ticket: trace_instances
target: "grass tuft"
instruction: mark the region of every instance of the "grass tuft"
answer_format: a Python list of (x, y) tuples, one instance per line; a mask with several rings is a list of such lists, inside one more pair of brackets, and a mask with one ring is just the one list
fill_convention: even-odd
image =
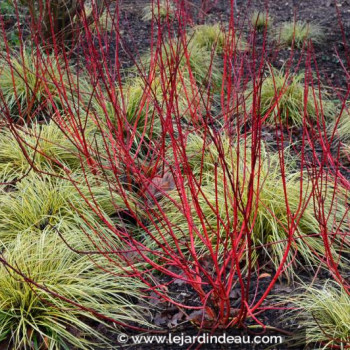
[[(349, 144), (350, 138), (350, 116), (348, 107), (348, 104), (345, 109), (344, 109), (340, 118), (337, 118), (337, 122), (338, 122), (336, 130), (336, 135), (337, 139), (346, 144)], [(335, 126), (335, 122), (334, 122), (330, 124), (330, 132), (332, 133), (334, 130)], [(336, 116), (339, 117), (339, 114)]]
[[(334, 281), (327, 281), (322, 285), (307, 287), (287, 301), (293, 303), (299, 310), (297, 314), (298, 324), (306, 331), (306, 343), (316, 345), (318, 349), (343, 348), (349, 344), (350, 336), (350, 297), (346, 290)], [(303, 346), (305, 339), (295, 338), (296, 342), (303, 342)]]
[[(24, 118), (30, 120), (37, 116), (41, 116), (40, 118), (48, 118), (56, 111), (52, 105), (54, 103), (59, 110), (65, 103), (69, 103), (68, 99), (72, 98), (73, 93), (69, 94), (71, 90), (71, 84), (77, 84), (76, 77), (67, 72), (63, 63), (53, 55), (47, 55), (39, 51), (31, 53), (24, 49), (23, 56), (13, 55), (9, 60), (4, 58), (0, 60), (0, 89), (3, 96), (4, 103), (14, 119)], [(64, 88), (68, 94), (66, 100), (59, 92)], [(83, 85), (83, 79), (78, 83)]]
[(225, 33), (222, 29), (219, 24), (209, 25), (199, 25), (194, 27), (192, 31), (193, 33), (191, 39), (191, 44), (199, 46), (197, 47), (205, 49), (210, 51), (214, 50), (219, 53), (222, 53), (224, 48), (225, 42)]
[[(206, 24), (204, 25), (199, 25), (195, 26), (189, 34), (190, 40), (190, 51), (192, 45), (197, 47), (200, 49), (204, 49), (210, 52), (215, 51), (215, 53), (221, 54), (225, 51), (226, 39), (226, 33), (224, 29), (218, 24), (209, 25), (211, 24)], [(240, 35), (236, 34), (234, 38), (235, 50), (240, 51), (246, 51), (249, 46), (245, 39)]]
[(323, 42), (325, 35), (322, 27), (317, 24), (313, 23), (308, 23), (300, 21), (294, 22), (283, 22), (277, 31), (276, 35), (276, 39), (280, 45), (291, 47), (293, 45), (298, 48), (300, 48), (306, 43), (311, 40), (315, 44), (319, 44)]
[(257, 10), (253, 12), (251, 16), (251, 21), (253, 28), (255, 28), (258, 32), (263, 31), (267, 28), (267, 29), (271, 27), (273, 23), (273, 20), (269, 14), (265, 11), (259, 11)]
[(168, 77), (180, 77), (185, 80), (185, 83), (180, 82), (183, 86), (189, 81), (191, 81), (190, 76), (191, 74), (198, 85), (206, 87), (209, 86), (213, 89), (216, 89), (221, 86), (222, 80), (222, 73), (220, 67), (220, 61), (217, 55), (213, 55), (213, 52), (204, 47), (201, 47), (194, 42), (189, 42), (185, 44), (179, 40), (172, 40), (162, 45), (157, 55), (153, 54), (153, 60), (150, 53), (145, 54), (141, 59), (143, 67), (148, 71), (154, 59), (154, 68), (158, 78), (160, 76), (160, 72), (165, 71)]
[[(79, 155), (75, 146), (70, 142), (57, 125), (51, 123), (42, 125), (36, 124), (30, 128), (26, 127), (15, 129), (18, 135), (19, 141), (17, 141), (10, 129), (6, 129), (0, 133), (0, 175), (8, 181), (18, 178), (27, 173), (31, 168), (33, 164), (37, 170), (44, 171), (52, 170), (59, 173), (63, 167), (72, 170), (78, 169), (81, 165)], [(23, 154), (22, 144), (27, 155)]]
[[(262, 82), (261, 87), (261, 91), (257, 97), (259, 102), (258, 111), (262, 118), (266, 118), (269, 123), (275, 124), (280, 118), (282, 123), (289, 126), (301, 127), (304, 122), (304, 109), (306, 112), (307, 120), (317, 119), (318, 116), (322, 120), (322, 116), (329, 117), (334, 111), (334, 106), (325, 93), (322, 93), (321, 98), (318, 90), (314, 88), (314, 94), (311, 85), (306, 92), (306, 87), (304, 81), (306, 76), (302, 73), (285, 75), (283, 70), (272, 70), (269, 75)], [(247, 110), (252, 110), (254, 92), (251, 90), (247, 96)]]
[[(100, 209), (100, 213), (106, 218), (124, 207), (122, 199), (115, 193), (111, 193), (107, 186), (92, 177), (88, 180), (91, 188), (86, 186), (85, 176), (74, 174), (71, 180), (32, 173), (17, 184), (13, 191), (2, 191), (0, 195), (1, 200), (0, 207), (0, 242), (7, 245), (18, 235), (34, 236), (40, 234), (44, 231), (49, 231), (56, 235), (58, 231), (70, 242), (78, 247), (85, 244), (87, 240), (86, 233), (96, 240), (93, 229), (101, 231), (108, 235), (108, 230), (102, 226), (98, 217), (89, 205), (85, 202), (85, 198), (92, 203), (96, 202)], [(72, 182), (76, 182), (77, 189)]]
[(143, 15), (142, 17), (143, 21), (151, 21), (153, 18), (157, 20), (158, 18), (161, 20), (165, 20), (167, 17), (171, 19), (174, 17), (176, 9), (174, 5), (168, 0), (160, 0), (158, 1), (152, 1), (152, 3), (144, 7), (142, 13), (143, 11)]
[[(44, 233), (40, 239), (33, 242), (29, 238), (17, 237), (2, 256), (9, 265), (15, 267), (24, 277), (2, 264), (0, 268), (0, 339), (8, 339), (13, 349), (67, 349), (73, 347), (79, 349), (94, 349), (109, 346), (109, 340), (91, 324), (98, 324), (103, 325), (112, 332), (117, 332), (117, 329), (98, 319), (95, 315), (51, 294), (51, 292), (98, 313), (124, 323), (137, 321), (144, 324), (140, 308), (133, 305), (130, 298), (139, 298), (142, 283), (127, 277), (117, 277), (123, 271), (113, 268), (114, 274), (103, 272), (89, 256), (73, 254), (60, 240)], [(103, 258), (97, 258), (96, 262), (101, 265), (105, 264)], [(46, 288), (41, 289), (35, 283)]]

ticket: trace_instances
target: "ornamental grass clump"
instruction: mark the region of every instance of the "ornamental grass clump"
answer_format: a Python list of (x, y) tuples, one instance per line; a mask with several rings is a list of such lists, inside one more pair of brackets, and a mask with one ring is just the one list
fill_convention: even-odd
[[(136, 128), (137, 131), (141, 133), (145, 132), (147, 135), (151, 136), (153, 132), (155, 133), (160, 132), (161, 125), (159, 119), (159, 111), (161, 110), (162, 98), (162, 89), (159, 80), (153, 80), (148, 84), (140, 78), (135, 78), (123, 86), (123, 92), (120, 96), (120, 105), (125, 104), (125, 111), (126, 119), (130, 124), (130, 128)], [(113, 103), (109, 106), (113, 108)], [(116, 122), (116, 118), (112, 119)]]
[(253, 12), (251, 16), (251, 23), (253, 27), (254, 28), (259, 32), (263, 31), (270, 28), (272, 26), (273, 22), (273, 20), (269, 14), (265, 11), (259, 11), (257, 10)]
[(298, 324), (302, 327), (303, 331), (299, 334), (306, 334), (306, 338), (302, 336), (298, 338), (296, 334), (294, 341), (296, 345), (300, 344), (304, 346), (306, 339), (306, 344), (312, 344), (313, 348), (322, 349), (338, 348), (343, 349), (349, 344), (350, 338), (350, 297), (348, 291), (345, 287), (334, 281), (328, 280), (324, 284), (305, 287), (287, 301), (294, 304), (297, 310), (293, 318), (298, 320)]
[(144, 317), (145, 311), (133, 303), (140, 298), (143, 285), (136, 279), (129, 278), (124, 270), (113, 267), (107, 268), (111, 273), (105, 273), (98, 266), (106, 268), (106, 261), (103, 257), (92, 258), (86, 255), (72, 253), (60, 239), (44, 232), (37, 240), (30, 237), (17, 237), (3, 252), (0, 259), (0, 340), (8, 340), (12, 349), (67, 349), (73, 347), (77, 349), (95, 349), (100, 347), (105, 348), (111, 345), (110, 340), (103, 334), (93, 324), (102, 326), (112, 334), (118, 333), (118, 329), (105, 321), (113, 318), (117, 324), (127, 324), (133, 322), (145, 324)]
[(343, 109), (342, 109), (341, 113), (337, 113), (335, 118), (333, 122), (329, 125), (329, 132), (330, 134), (335, 133), (335, 138), (340, 141), (348, 145), (350, 140), (350, 122), (349, 105), (345, 104)]
[[(88, 238), (94, 239), (95, 230), (99, 230), (105, 234), (109, 240), (114, 241), (106, 225), (102, 225), (102, 221), (97, 217), (100, 215), (110, 222), (109, 216), (125, 208), (123, 201), (117, 193), (113, 194), (111, 189), (97, 178), (86, 174), (74, 174), (68, 179), (32, 173), (19, 182), (12, 191), (2, 191), (0, 195), (1, 200), (0, 207), (0, 242), (7, 244), (18, 235), (34, 236), (39, 234), (43, 231), (50, 231), (53, 235), (61, 234), (68, 242), (76, 244), (86, 244)], [(90, 178), (88, 187), (85, 182), (86, 176)], [(94, 206), (99, 207), (94, 214)]]
[(305, 76), (303, 73), (287, 74), (280, 70), (271, 70), (269, 75), (262, 80), (261, 85), (261, 89), (256, 96), (252, 89), (247, 93), (246, 106), (247, 111), (252, 110), (254, 99), (257, 106), (257, 110), (264, 121), (267, 120), (270, 124), (281, 123), (293, 127), (300, 127), (304, 124), (305, 120), (308, 125), (313, 120), (325, 118), (329, 118), (335, 110), (333, 103), (328, 98), (327, 94), (311, 86), (305, 86)]
[(301, 48), (310, 41), (315, 44), (319, 44), (323, 42), (325, 35), (322, 27), (317, 24), (313, 23), (308, 23), (301, 21), (297, 21), (293, 22), (285, 22), (281, 24), (276, 33), (276, 40), (280, 45), (292, 47), (290, 46), (294, 46), (297, 48)]
[[(189, 51), (195, 50), (197, 46), (197, 48), (201, 50), (205, 50), (210, 53), (213, 53), (221, 55), (226, 51), (226, 46), (233, 45), (233, 52), (243, 52), (248, 50), (249, 46), (247, 42), (241, 34), (235, 33), (233, 34), (226, 31), (224, 27), (218, 24), (205, 24), (203, 25), (198, 25), (194, 27), (190, 30), (188, 34), (189, 46)], [(232, 41), (233, 43), (229, 42)]]
[[(93, 31), (91, 32), (96, 33), (97, 31), (106, 32), (111, 32), (115, 29), (116, 19), (113, 14), (110, 8), (103, 9), (103, 8), (98, 12), (94, 11), (94, 10), (91, 5), (93, 4), (89, 3), (85, 3), (84, 6), (84, 14), (89, 20), (90, 18), (89, 28)], [(95, 15), (96, 19), (92, 19), (93, 17)], [(102, 7), (104, 7), (103, 4)]]
[(195, 42), (191, 43), (189, 35), (187, 38), (172, 39), (165, 43), (160, 45), (155, 52), (146, 54), (141, 57), (142, 66), (146, 72), (154, 70), (158, 78), (160, 72), (167, 73), (166, 76), (174, 79), (176, 76), (180, 81), (184, 80), (190, 82), (190, 86), (193, 86), (193, 77), (199, 86), (211, 86), (212, 90), (221, 87), (222, 77), (220, 66), (220, 61), (218, 55), (213, 55), (212, 51), (198, 45)]
[(185, 77), (190, 73), (192, 74), (198, 84), (206, 85), (210, 84), (214, 89), (221, 86), (220, 82), (222, 75), (220, 69), (220, 65), (219, 61), (217, 57), (212, 55), (212, 52), (206, 49), (195, 44), (189, 44), (185, 49), (184, 47), (179, 51), (175, 52), (174, 62), (180, 58), (179, 63), (179, 68), (183, 73)]
[(79, 156), (79, 151), (57, 125), (52, 122), (48, 124), (35, 124), (31, 127), (16, 128), (14, 133), (6, 128), (0, 132), (0, 175), (8, 181), (11, 181), (20, 178), (25, 175), (32, 169), (40, 171), (53, 171), (57, 173), (62, 173), (64, 169), (72, 171), (80, 168), (81, 164)]
[[(152, 126), (155, 130), (160, 129), (161, 125), (159, 115), (163, 115), (170, 112), (173, 114), (178, 114), (185, 119), (189, 119), (194, 111), (199, 111), (204, 107), (201, 105), (203, 93), (198, 90), (196, 86), (191, 85), (189, 81), (186, 77), (183, 77), (173, 85), (167, 84), (168, 82), (164, 82), (159, 78), (155, 78), (151, 83), (148, 90), (144, 83), (136, 82), (136, 85), (127, 86), (124, 90), (126, 90), (126, 94), (124, 95), (127, 107), (127, 119), (133, 125), (143, 103), (144, 95), (147, 94), (150, 101), (147, 103), (149, 107), (149, 115), (151, 116), (155, 114), (159, 117), (155, 120), (152, 119), (148, 121), (148, 126)], [(145, 120), (142, 120), (141, 127), (145, 124)], [(142, 114), (146, 115), (142, 110)]]
[(142, 17), (143, 21), (151, 21), (152, 19), (164, 21), (168, 18), (170, 19), (174, 18), (176, 12), (176, 8), (174, 4), (173, 4), (171, 0), (152, 0), (150, 4), (144, 7), (142, 11), (143, 12), (143, 16)]
[[(218, 53), (222, 53), (224, 49), (225, 43), (225, 32), (219, 24), (209, 25), (207, 24), (195, 26), (189, 34), (190, 38), (191, 45), (196, 45), (200, 48), (207, 49), (205, 50), (211, 51), (213, 50)], [(244, 43), (240, 43), (238, 46), (241, 48), (243, 47)]]
[[(8, 58), (3, 57), (0, 61), (0, 83), (1, 103), (4, 112), (15, 121), (22, 122), (24, 121), (29, 122), (35, 118), (40, 120), (45, 119), (49, 119), (53, 113), (70, 104), (75, 94), (76, 87), (78, 83), (77, 77), (70, 72), (63, 60), (53, 54), (47, 55), (39, 49), (34, 52), (31, 52), (25, 48), (19, 53), (14, 53)], [(84, 80), (80, 76), (79, 85), (83, 92)]]
[[(94, 113), (99, 123), (104, 122), (105, 128), (110, 127), (117, 130), (121, 123), (124, 131), (128, 131), (139, 139), (144, 138), (149, 140), (153, 137), (158, 138), (162, 131), (162, 125), (161, 118), (165, 119), (168, 114), (174, 115), (175, 114), (181, 115), (184, 120), (191, 121), (192, 115), (198, 113), (203, 110), (202, 101), (202, 95), (196, 87), (191, 86), (190, 82), (184, 77), (173, 85), (156, 77), (152, 81), (148, 82), (139, 77), (127, 81), (116, 93), (118, 97), (117, 103), (110, 100), (94, 101)], [(104, 129), (95, 125), (95, 130), (98, 134)]]

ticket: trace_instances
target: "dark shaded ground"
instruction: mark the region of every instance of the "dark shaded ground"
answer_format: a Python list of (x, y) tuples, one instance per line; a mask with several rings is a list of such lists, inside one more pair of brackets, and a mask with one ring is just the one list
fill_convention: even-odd
[[(301, 20), (318, 23), (323, 27), (326, 34), (326, 41), (315, 49), (320, 72), (325, 84), (343, 89), (347, 86), (346, 77), (337, 57), (337, 52), (347, 67), (346, 56), (347, 49), (344, 45), (343, 37), (348, 38), (350, 31), (350, 0), (339, 0), (336, 7), (334, 0), (307, 0), (303, 1), (287, 0), (283, 1), (269, 1), (269, 12), (274, 20), (274, 25), (294, 19)], [(123, 36), (124, 48), (121, 53), (121, 61), (126, 67), (133, 64), (127, 52), (134, 54), (148, 51), (150, 44), (151, 24), (142, 20), (142, 9), (148, 1), (144, 0), (137, 1), (124, 0), (121, 6), (122, 10), (121, 19), (124, 32)], [(262, 0), (243, 1), (237, 0), (238, 11), (235, 16), (238, 21), (237, 27), (247, 27), (249, 23), (249, 14), (256, 9), (264, 10), (266, 1)], [(227, 22), (230, 17), (230, 0), (219, 0), (208, 9), (205, 18), (205, 22)], [(290, 49), (283, 49), (273, 63), (277, 67), (283, 66), (290, 56)], [(200, 0), (189, 1), (189, 8), (195, 9), (200, 7)], [(203, 20), (197, 16), (196, 21), (200, 24)], [(295, 63), (300, 56), (296, 51)], [(340, 22), (344, 28), (342, 32)]]

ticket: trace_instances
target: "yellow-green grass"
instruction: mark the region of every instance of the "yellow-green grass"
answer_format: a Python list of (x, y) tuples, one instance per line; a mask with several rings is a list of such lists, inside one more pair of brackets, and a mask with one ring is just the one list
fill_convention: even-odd
[(60, 234), (78, 249), (88, 244), (91, 248), (101, 237), (105, 237), (108, 244), (116, 244), (117, 240), (106, 225), (101, 224), (103, 220), (112, 223), (108, 216), (126, 208), (122, 199), (117, 193), (113, 193), (103, 181), (90, 175), (86, 177), (81, 174), (73, 174), (70, 180), (46, 175), (31, 173), (18, 183), (12, 191), (2, 190), (0, 194), (0, 243), (7, 245), (18, 235), (23, 235), (29, 237), (37, 236), (44, 231), (49, 231), (56, 236)]
[(276, 32), (276, 39), (280, 45), (291, 47), (293, 45), (298, 48), (300, 48), (309, 41), (311, 41), (315, 44), (319, 44), (323, 42), (325, 35), (322, 27), (315, 23), (309, 23), (301, 21), (285, 22), (280, 25)]
[(251, 23), (253, 27), (254, 28), (258, 31), (263, 31), (271, 27), (273, 23), (273, 20), (271, 16), (265, 11), (260, 11), (256, 10), (252, 13), (251, 18)]
[(17, 119), (21, 116), (30, 120), (40, 115), (43, 118), (49, 119), (55, 111), (56, 107), (59, 111), (70, 104), (76, 94), (76, 87), (78, 83), (81, 95), (90, 93), (88, 85), (80, 74), (79, 82), (71, 67), (67, 68), (62, 59), (53, 55), (47, 55), (41, 51), (31, 52), (27, 50), (23, 50), (23, 55), (18, 53), (13, 53), (10, 58), (2, 58), (0, 61), (0, 89), (3, 96), (3, 101), (7, 108), (4, 112), (8, 109), (12, 117)]
[(98, 17), (95, 18), (96, 14), (97, 13), (93, 13), (93, 10), (91, 6), (91, 3), (85, 3), (84, 6), (85, 15), (87, 19), (91, 19), (91, 23), (89, 27), (93, 32), (100, 31), (112, 32), (116, 27), (116, 18), (113, 18), (113, 12), (107, 9), (100, 13)]
[(142, 12), (143, 14), (142, 19), (145, 21), (151, 21), (152, 19), (159, 20), (157, 19), (164, 20), (167, 18), (171, 19), (174, 18), (175, 13), (176, 9), (175, 5), (169, 0), (155, 0), (143, 8)]
[(340, 112), (335, 114), (334, 119), (335, 119), (329, 126), (329, 133), (331, 134), (335, 133), (335, 138), (340, 141), (348, 145), (350, 140), (350, 121), (349, 106), (347, 103), (341, 114), (340, 116)]
[[(149, 83), (145, 82), (142, 78), (135, 78), (128, 81), (123, 87), (123, 91), (119, 96), (119, 107), (125, 106), (125, 111), (121, 110), (126, 114), (126, 120), (129, 122), (131, 129), (136, 129), (139, 133), (149, 135), (155, 134), (161, 132), (161, 125), (159, 115), (162, 108), (163, 99), (162, 98), (162, 88), (159, 79), (156, 79)], [(110, 104), (111, 114), (116, 124), (115, 111), (112, 104)]]
[[(44, 232), (37, 240), (26, 237), (17, 237), (10, 246), (6, 248), (1, 257), (0, 272), (0, 340), (9, 340), (11, 349), (46, 349), (59, 350), (73, 347), (77, 349), (95, 349), (101, 347), (106, 348), (112, 345), (109, 340), (94, 325), (103, 324), (105, 329), (112, 333), (118, 332), (118, 328), (93, 314), (89, 310), (122, 323), (138, 322), (140, 324), (145, 324), (144, 316), (146, 311), (132, 303), (141, 295), (140, 290), (143, 286), (139, 280), (121, 276), (125, 276), (125, 272), (114, 266), (108, 265), (106, 259), (98, 256), (93, 258), (86, 255), (79, 255), (72, 253), (60, 239)], [(3, 261), (16, 269), (21, 275), (12, 270)], [(100, 267), (107, 268), (111, 273), (103, 272)], [(75, 305), (70, 304), (67, 300), (73, 301)]]
[[(262, 118), (266, 118), (267, 122), (274, 124), (281, 122), (289, 126), (299, 127), (303, 125), (305, 112), (308, 121), (313, 120), (322, 119), (323, 117), (328, 118), (334, 113), (335, 107), (332, 101), (330, 101), (326, 93), (322, 92), (315, 88), (314, 91), (310, 85), (306, 90), (305, 81), (305, 76), (303, 73), (291, 74), (285, 74), (283, 70), (271, 70), (269, 75), (264, 78), (261, 84), (261, 90), (257, 97), (254, 96), (254, 90), (247, 91), (246, 107), (247, 111), (254, 113), (258, 112)], [(254, 103), (258, 103), (257, 112), (253, 111), (253, 98), (257, 99)]]
[[(216, 53), (221, 54), (224, 52), (226, 44), (229, 44), (229, 40), (232, 40), (226, 32), (224, 28), (218, 24), (205, 24), (203, 25), (198, 25), (192, 28), (188, 35), (189, 39), (189, 47), (191, 50), (191, 45), (196, 46), (200, 49), (204, 49), (210, 52), (214, 51)], [(248, 44), (242, 35), (235, 34), (234, 39), (235, 51), (245, 51), (249, 48)]]
[(48, 124), (35, 124), (31, 127), (16, 128), (12, 131), (5, 129), (0, 132), (0, 175), (9, 181), (14, 179), (19, 178), (27, 173), (33, 168), (40, 171), (53, 171), (59, 173), (63, 173), (65, 169), (72, 171), (80, 168), (82, 159), (77, 148), (72, 143), (69, 139), (55, 123), (51, 122)]
[(118, 98), (115, 104), (108, 100), (101, 102), (94, 99), (94, 107), (96, 116), (101, 124), (98, 131), (108, 130), (109, 125), (118, 129), (121, 124), (127, 130), (131, 130), (138, 136), (142, 135), (147, 138), (158, 137), (162, 131), (163, 122), (170, 115), (172, 119), (174, 115), (184, 119), (190, 121), (193, 115), (199, 115), (203, 109), (202, 96), (196, 85), (192, 86), (186, 78), (180, 80), (173, 86), (168, 82), (162, 83), (159, 77), (154, 78), (150, 83), (139, 77), (127, 81), (122, 88), (117, 90)]
[[(181, 79), (181, 77), (191, 81), (191, 77), (192, 75), (198, 85), (206, 86), (210, 85), (213, 89), (217, 88), (222, 85), (221, 79), (222, 75), (220, 67), (220, 61), (218, 55), (212, 53), (212, 51), (200, 46), (194, 42), (192, 44), (188, 35), (188, 42), (184, 42), (179, 39), (174, 39), (164, 44), (162, 44), (157, 53), (146, 53), (141, 58), (141, 65), (147, 73), (150, 69), (150, 68), (154, 70), (157, 76), (159, 76), (160, 72), (167, 72), (166, 76), (169, 77)], [(151, 68), (151, 62), (153, 62), (153, 66)]]
[(209, 51), (213, 50), (219, 53), (222, 53), (225, 45), (225, 33), (222, 29), (219, 24), (210, 25), (207, 24), (203, 25), (198, 25), (193, 28), (189, 35), (191, 39), (191, 44), (197, 45), (199, 48), (203, 48)]
[(329, 349), (335, 347), (342, 349), (349, 344), (350, 336), (350, 297), (346, 290), (336, 282), (329, 280), (319, 285), (306, 286), (302, 288), (293, 296), (287, 299), (288, 303), (292, 302), (297, 307), (297, 311), (294, 316), (298, 323), (303, 329), (298, 336), (296, 335), (294, 341), (295, 345), (306, 345), (312, 344), (313, 348), (322, 349)]

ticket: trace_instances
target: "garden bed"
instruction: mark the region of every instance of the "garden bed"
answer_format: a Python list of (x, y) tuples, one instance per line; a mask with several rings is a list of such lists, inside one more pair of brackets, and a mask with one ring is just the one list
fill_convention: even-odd
[(267, 349), (312, 349), (345, 348), (350, 345), (350, 243), (349, 239), (350, 141), (350, 56), (348, 38), (350, 31), (350, 0), (269, 1), (229, 1), (139, 1), (73, 1), (67, 7), (40, 1), (7, 1), (0, 6), (3, 43), (0, 70), (0, 245), (0, 349), (164, 349), (197, 348), (198, 338), (192, 345), (141, 339), (141, 345), (134, 342), (138, 336), (184, 336), (211, 335), (285, 337), (288, 343), (213, 344), (205, 340), (201, 349)]

